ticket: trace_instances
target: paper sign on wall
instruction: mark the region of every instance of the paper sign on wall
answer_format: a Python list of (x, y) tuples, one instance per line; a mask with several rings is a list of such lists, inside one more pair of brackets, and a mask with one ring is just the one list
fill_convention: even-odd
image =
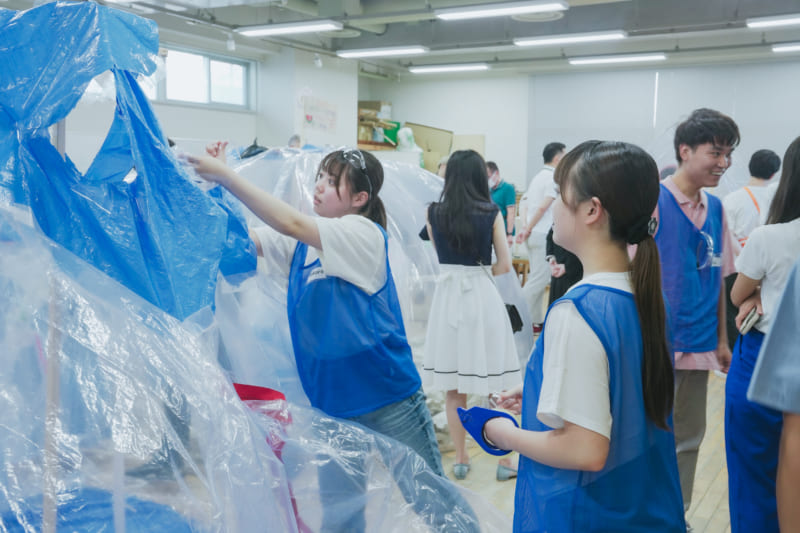
[(337, 120), (337, 106), (323, 100), (310, 96), (303, 97), (303, 124), (305, 129), (310, 129), (330, 133), (335, 133)]

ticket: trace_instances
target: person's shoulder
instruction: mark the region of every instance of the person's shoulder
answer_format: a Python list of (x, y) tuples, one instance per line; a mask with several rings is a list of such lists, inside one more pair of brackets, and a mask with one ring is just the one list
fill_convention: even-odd
[(354, 231), (362, 232), (376, 238), (383, 239), (383, 233), (384, 233), (379, 225), (370, 219), (364, 216), (356, 214), (349, 214), (337, 219), (328, 219), (331, 220), (338, 220), (341, 225)]
[(733, 190), (722, 197), (722, 201), (724, 206), (733, 205), (741, 200), (745, 193), (744, 187)]

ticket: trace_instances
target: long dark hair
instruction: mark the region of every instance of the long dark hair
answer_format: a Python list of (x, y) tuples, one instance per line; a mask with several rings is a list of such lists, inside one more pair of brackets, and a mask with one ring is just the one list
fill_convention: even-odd
[[(359, 213), (382, 226), (386, 229), (386, 213), (384, 205), (378, 194), (384, 182), (384, 173), (381, 163), (371, 153), (356, 149), (348, 149), (334, 151), (325, 156), (320, 164), (318, 172), (324, 171), (333, 177), (338, 196), (338, 190), (342, 177), (346, 178), (352, 195), (365, 190), (369, 195), (369, 199), (361, 209)], [(362, 159), (364, 163), (365, 169), (360, 168)]]
[(476, 209), (486, 211), (494, 209), (489, 191), (486, 164), (483, 158), (473, 150), (460, 150), (453, 153), (448, 159), (444, 181), (444, 186), (439, 202), (432, 203), (429, 209), (429, 220), (434, 220), (441, 233), (447, 237), (450, 244), (458, 253), (471, 254), (478, 253), (478, 246), (474, 238), (474, 228), (470, 216)]
[(800, 217), (800, 136), (789, 145), (783, 159), (783, 168), (780, 180), (774, 196), (768, 213), (767, 224), (783, 223), (792, 221)]
[(562, 198), (567, 204), (566, 193), (568, 189), (572, 191), (569, 206), (575, 210), (580, 202), (597, 197), (609, 216), (611, 238), (622, 246), (628, 243), (639, 245), (631, 266), (631, 276), (634, 296), (641, 327), (643, 345), (642, 380), (645, 411), (649, 419), (662, 429), (668, 429), (667, 419), (672, 408), (674, 380), (672, 364), (666, 337), (666, 316), (661, 284), (661, 273), (658, 249), (652, 235), (655, 229), (651, 216), (657, 204), (660, 190), (658, 168), (653, 158), (638, 146), (621, 142), (586, 141), (567, 153), (557, 167), (554, 178), (560, 187)]

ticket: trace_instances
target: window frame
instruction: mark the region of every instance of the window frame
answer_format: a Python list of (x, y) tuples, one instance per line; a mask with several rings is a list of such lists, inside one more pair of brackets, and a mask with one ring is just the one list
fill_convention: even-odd
[[(164, 76), (158, 80), (156, 88), (156, 97), (152, 102), (162, 104), (184, 106), (227, 111), (252, 112), (255, 110), (255, 97), (256, 63), (251, 60), (219, 54), (164, 42), (160, 47), (159, 53), (164, 61)], [(166, 51), (167, 55), (171, 51), (193, 54), (203, 57), (203, 67), (205, 74), (206, 87), (208, 102), (197, 102), (193, 101), (167, 98), (166, 93), (167, 78), (169, 74), (166, 70), (166, 58), (161, 51)], [(243, 82), (244, 104), (236, 104), (214, 101), (212, 99), (211, 61), (226, 63), (242, 67), (244, 78)]]

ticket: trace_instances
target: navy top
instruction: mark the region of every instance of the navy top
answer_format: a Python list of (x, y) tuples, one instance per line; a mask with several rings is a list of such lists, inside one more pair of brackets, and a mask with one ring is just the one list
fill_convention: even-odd
[(429, 209), (429, 220), (432, 230), (438, 258), (440, 264), (455, 264), (471, 266), (484, 265), (491, 265), (493, 226), (499, 209), (495, 204), (485, 203), (474, 209), (470, 216), (473, 229), (472, 233), (474, 246), (471, 252), (460, 252), (455, 249), (446, 234), (442, 233), (441, 228), (437, 223), (437, 212), (438, 204), (431, 205)]

